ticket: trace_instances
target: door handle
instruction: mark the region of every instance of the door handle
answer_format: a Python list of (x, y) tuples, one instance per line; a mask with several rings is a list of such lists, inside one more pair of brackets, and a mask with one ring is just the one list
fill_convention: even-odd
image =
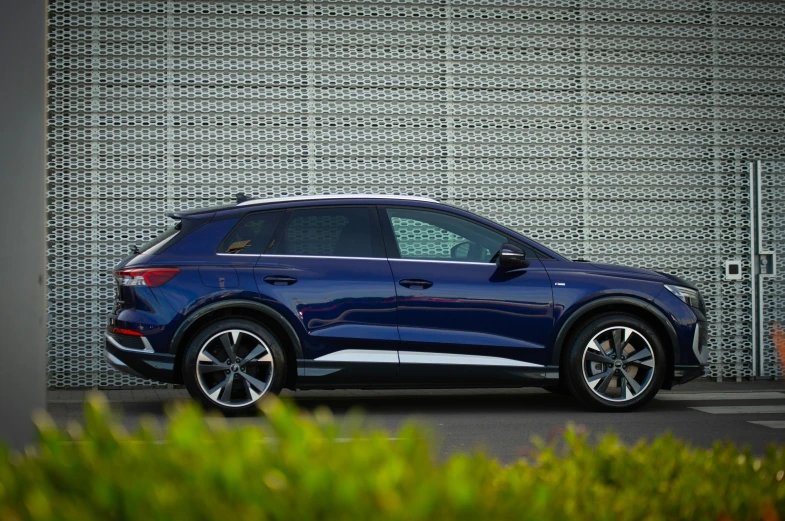
[(427, 289), (434, 284), (430, 281), (419, 279), (403, 279), (399, 281), (400, 285), (410, 289), (417, 290)]
[(269, 284), (276, 286), (285, 286), (294, 284), (297, 280), (296, 278), (287, 276), (280, 276), (272, 275), (270, 276), (266, 276), (263, 280)]

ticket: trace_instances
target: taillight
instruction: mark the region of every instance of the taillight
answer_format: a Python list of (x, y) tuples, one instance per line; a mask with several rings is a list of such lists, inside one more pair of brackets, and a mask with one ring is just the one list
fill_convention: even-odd
[(121, 286), (136, 286), (159, 287), (167, 282), (177, 275), (181, 271), (177, 268), (146, 268), (144, 269), (127, 269), (114, 272), (114, 277)]
[(123, 335), (134, 336), (138, 336), (140, 337), (144, 335), (140, 332), (133, 330), (126, 329), (114, 327), (111, 327), (111, 332), (116, 334)]

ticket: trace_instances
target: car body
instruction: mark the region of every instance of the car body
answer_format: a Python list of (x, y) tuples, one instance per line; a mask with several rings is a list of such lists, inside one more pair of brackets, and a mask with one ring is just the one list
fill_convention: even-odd
[[(171, 213), (178, 224), (116, 266), (117, 300), (106, 333), (106, 357), (120, 371), (162, 382), (184, 383), (197, 398), (226, 412), (249, 409), (263, 394), (285, 387), (295, 389), (537, 386), (569, 390), (591, 406), (625, 410), (643, 404), (659, 390), (700, 376), (707, 361), (705, 308), (697, 288), (676, 277), (644, 269), (572, 261), (512, 230), (459, 208), (421, 197), (370, 195), (332, 195), (248, 200), (240, 196), (237, 204)], [(596, 333), (586, 341), (588, 348), (573, 345), (580, 334)]]

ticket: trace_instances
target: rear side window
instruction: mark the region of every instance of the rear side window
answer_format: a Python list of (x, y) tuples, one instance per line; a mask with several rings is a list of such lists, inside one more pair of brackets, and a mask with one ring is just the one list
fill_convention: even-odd
[(135, 249), (136, 252), (151, 255), (159, 253), (165, 245), (172, 238), (181, 230), (181, 221), (178, 221), (175, 225), (168, 228), (162, 233), (146, 243)]
[(248, 214), (240, 221), (224, 239), (218, 249), (218, 253), (242, 254), (263, 254), (271, 240), (277, 225), (283, 213), (282, 211), (274, 211)]
[(293, 210), (274, 253), (284, 255), (323, 256), (354, 257), (384, 257), (383, 246), (378, 231), (378, 220), (372, 208), (364, 207), (327, 207), (323, 208), (310, 208)]

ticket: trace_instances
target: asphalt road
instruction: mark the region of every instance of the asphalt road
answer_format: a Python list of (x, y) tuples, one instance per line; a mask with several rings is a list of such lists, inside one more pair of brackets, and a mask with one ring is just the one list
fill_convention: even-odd
[[(437, 454), (443, 456), (459, 451), (482, 450), (504, 462), (512, 462), (532, 446), (532, 436), (548, 439), (559, 435), (569, 422), (586, 429), (593, 438), (607, 432), (614, 432), (629, 445), (668, 432), (696, 446), (709, 447), (717, 440), (727, 440), (750, 446), (755, 453), (762, 453), (769, 443), (785, 444), (785, 385), (781, 382), (717, 383), (701, 382), (669, 393), (663, 392), (642, 410), (629, 413), (601, 413), (587, 411), (570, 397), (555, 395), (539, 389), (363, 391), (310, 391), (284, 394), (303, 408), (311, 411), (320, 406), (329, 407), (339, 419), (353, 408), (362, 410), (369, 426), (386, 428), (394, 438), (395, 431), (407, 422), (414, 421), (429, 430), (436, 441)], [(134, 391), (123, 396), (108, 392), (113, 408), (119, 410), (127, 427), (133, 429), (141, 416), (151, 415), (165, 421), (165, 406), (171, 398), (183, 398), (183, 391), (174, 391), (167, 395)], [(78, 398), (50, 397), (48, 411), (60, 425), (81, 420), (81, 404)], [(231, 424), (265, 423), (261, 417), (229, 418)]]

